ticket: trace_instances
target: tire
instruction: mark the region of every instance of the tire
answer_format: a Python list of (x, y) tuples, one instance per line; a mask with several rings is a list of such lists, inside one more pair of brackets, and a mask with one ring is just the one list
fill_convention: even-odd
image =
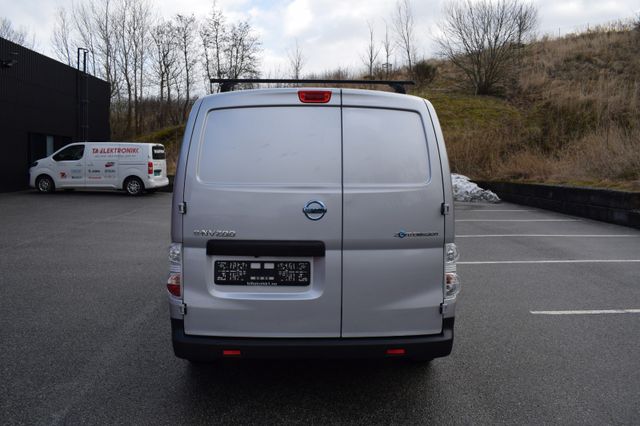
[(55, 191), (55, 185), (52, 179), (47, 175), (40, 175), (36, 180), (36, 185), (35, 185), (37, 189), (40, 193), (51, 193)]
[(133, 176), (126, 179), (123, 186), (128, 195), (133, 196), (138, 196), (142, 194), (144, 190), (144, 185), (142, 181), (137, 177)]

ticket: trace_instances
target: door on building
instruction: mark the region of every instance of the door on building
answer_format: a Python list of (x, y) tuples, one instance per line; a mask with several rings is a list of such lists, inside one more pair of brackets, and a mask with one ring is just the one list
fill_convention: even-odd
[(49, 135), (37, 133), (29, 133), (29, 138), (28, 163), (29, 165), (38, 160), (49, 156), (59, 149), (66, 145), (71, 143), (71, 137)]

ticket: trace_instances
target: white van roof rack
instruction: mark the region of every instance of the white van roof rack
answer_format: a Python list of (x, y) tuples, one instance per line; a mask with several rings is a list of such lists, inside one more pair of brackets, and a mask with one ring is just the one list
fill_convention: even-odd
[(261, 79), (257, 78), (235, 79), (226, 79), (212, 78), (209, 82), (220, 84), (220, 92), (226, 92), (233, 91), (237, 84), (248, 83), (269, 83), (292, 84), (361, 84), (388, 85), (397, 93), (406, 94), (405, 85), (414, 85), (415, 81), (407, 80), (342, 80), (320, 79)]

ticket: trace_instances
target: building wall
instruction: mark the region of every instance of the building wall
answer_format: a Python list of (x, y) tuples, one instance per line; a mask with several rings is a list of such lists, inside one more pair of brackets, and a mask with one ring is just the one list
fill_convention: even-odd
[[(109, 111), (110, 103), (110, 87), (108, 83), (92, 76), (84, 76), (75, 69), (45, 56), (4, 39), (0, 37), (0, 146), (2, 150), (0, 157), (0, 191), (8, 191), (21, 189), (28, 187), (28, 166), (33, 161), (46, 155), (47, 147), (57, 149), (69, 143), (83, 140), (82, 115), (82, 100), (86, 91), (88, 101), (86, 137), (91, 141), (110, 141)], [(16, 62), (7, 68), (6, 63), (13, 60)]]

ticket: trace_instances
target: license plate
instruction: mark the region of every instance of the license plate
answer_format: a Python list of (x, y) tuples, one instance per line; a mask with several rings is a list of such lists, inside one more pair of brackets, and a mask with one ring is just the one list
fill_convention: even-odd
[(160, 170), (154, 170), (154, 176), (160, 176), (162, 171)]
[(310, 283), (310, 262), (304, 261), (215, 261), (214, 268), (215, 284), (220, 285), (272, 286), (308, 286)]

